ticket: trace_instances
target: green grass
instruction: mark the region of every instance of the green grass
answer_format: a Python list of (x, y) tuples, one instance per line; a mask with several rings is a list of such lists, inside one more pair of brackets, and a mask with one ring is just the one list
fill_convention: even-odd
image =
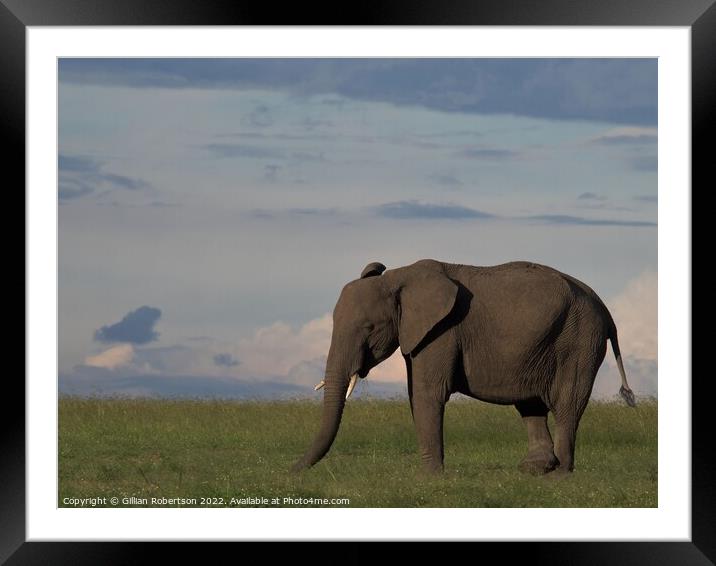
[(327, 457), (311, 469), (294, 476), (287, 471), (308, 446), (319, 423), (321, 404), (305, 401), (253, 402), (180, 400), (86, 399), (64, 397), (59, 402), (59, 506), (66, 497), (79, 498), (101, 497), (108, 499), (129, 497), (150, 498), (197, 498), (197, 503), (188, 506), (202, 506), (201, 498), (222, 498), (222, 506), (249, 506), (244, 502), (231, 503), (231, 498), (261, 497), (278, 499), (282, 507), (284, 498), (347, 498), (354, 507), (657, 507), (657, 402), (642, 402), (635, 410), (618, 403), (590, 403), (581, 422), (577, 440), (576, 471), (565, 479), (526, 476), (517, 471), (517, 464), (526, 451), (526, 432), (515, 409), (468, 400), (448, 403), (445, 426), (445, 474), (435, 477), (422, 474), (408, 400), (355, 400), (348, 403), (339, 435)]

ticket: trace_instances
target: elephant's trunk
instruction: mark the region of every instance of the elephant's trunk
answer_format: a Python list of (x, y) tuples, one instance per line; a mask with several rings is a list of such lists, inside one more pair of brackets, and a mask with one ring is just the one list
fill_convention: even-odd
[(323, 407), (320, 429), (311, 446), (301, 459), (293, 466), (292, 471), (296, 472), (314, 465), (328, 452), (337, 434), (341, 420), (349, 384), (349, 375), (342, 373), (327, 372), (325, 381)]

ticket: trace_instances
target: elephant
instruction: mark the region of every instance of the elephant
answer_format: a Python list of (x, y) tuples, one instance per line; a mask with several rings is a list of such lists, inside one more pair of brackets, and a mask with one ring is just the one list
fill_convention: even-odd
[[(390, 270), (377, 261), (367, 265), (359, 278), (345, 285), (333, 311), (333, 327), (324, 378), (315, 388), (324, 390), (320, 428), (308, 450), (291, 469), (296, 472), (314, 465), (327, 454), (336, 436), (347, 399), (359, 378), (365, 378), (371, 369), (392, 355), (399, 347), (406, 363), (408, 395), (422, 461), (427, 472), (441, 472), (444, 468), (443, 422), (445, 405), (453, 392), (494, 404), (514, 405), (526, 426), (528, 449), (518, 468), (525, 473), (567, 475), (574, 470), (575, 441), (579, 421), (587, 405), (598, 369), (604, 359), (609, 339), (621, 378), (620, 394), (629, 406), (635, 406), (635, 396), (627, 382), (618, 342), (616, 324), (604, 303), (590, 287), (573, 277), (545, 265), (524, 261), (482, 267), (425, 259)], [(550, 435), (547, 417), (551, 410), (555, 423), (555, 438)]]

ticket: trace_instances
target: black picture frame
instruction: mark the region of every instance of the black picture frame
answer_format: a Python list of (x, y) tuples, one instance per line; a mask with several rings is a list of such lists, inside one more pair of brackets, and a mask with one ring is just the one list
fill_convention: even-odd
[[(716, 99), (716, 0), (577, 0), (505, 1), (445, 0), (441, 2), (409, 1), (384, 1), (380, 3), (286, 3), (277, 9), (276, 5), (208, 0), (0, 0), (0, 113), (5, 144), (6, 170), (14, 170), (15, 185), (25, 185), (25, 35), (27, 26), (206, 25), (396, 25), (685, 26), (691, 28), (692, 72), (692, 197), (706, 189), (713, 163), (708, 136), (713, 138), (714, 126), (713, 109)], [(710, 390), (713, 377), (709, 372), (692, 380), (692, 537), (690, 542), (573, 542), (477, 543), (498, 554), (504, 564), (520, 559), (529, 563), (572, 564), (681, 564), (713, 564), (716, 560), (716, 472), (712, 456)], [(226, 545), (146, 543), (25, 542), (25, 403), (25, 384), (18, 379), (5, 379), (5, 393), (17, 412), (2, 411), (0, 475), (0, 561), (9, 564), (132, 564), (171, 559), (172, 554), (179, 551), (184, 560), (200, 554), (202, 561), (211, 561), (227, 550)], [(352, 548), (339, 551), (344, 560), (362, 562), (382, 551), (372, 548), (376, 543), (349, 543)], [(300, 548), (273, 545), (260, 549), (263, 559), (303, 552)], [(329, 562), (332, 552), (322, 554)]]

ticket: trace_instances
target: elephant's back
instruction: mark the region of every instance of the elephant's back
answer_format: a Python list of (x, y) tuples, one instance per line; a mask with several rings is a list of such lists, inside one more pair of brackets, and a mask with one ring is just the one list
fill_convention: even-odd
[(562, 273), (550, 267), (526, 261), (519, 261), (488, 267), (473, 267), (464, 272), (464, 283), (471, 292), (485, 302), (503, 305), (511, 310), (530, 310), (537, 305), (549, 311), (550, 307), (560, 309), (574, 296), (574, 290)]
[(581, 297), (592, 299), (601, 304), (601, 300), (589, 286), (572, 276), (545, 265), (526, 261), (516, 261), (493, 266), (481, 267), (460, 265), (453, 273), (456, 279), (461, 280), (472, 292), (476, 291), (484, 296), (493, 295), (497, 298), (504, 295), (510, 302), (519, 297), (536, 298), (549, 302), (554, 299), (561, 303), (564, 300), (575, 300)]
[(463, 281), (472, 296), (469, 314), (464, 321), (464, 335), (476, 341), (467, 349), (480, 352), (480, 358), (492, 358), (501, 365), (509, 360), (519, 366), (534, 355), (535, 346), (547, 342), (550, 335), (558, 334), (566, 321), (575, 298), (572, 287), (556, 270), (526, 262), (515, 262), (500, 266), (479, 269)]
[(575, 277), (545, 265), (523, 261), (517, 261), (496, 266), (486, 269), (486, 273), (492, 273), (499, 285), (504, 285), (507, 292), (514, 292), (523, 289), (536, 299), (540, 297), (549, 304), (553, 298), (560, 306), (576, 306), (583, 311), (591, 311), (595, 318), (611, 320), (611, 316), (606, 306), (594, 290), (585, 283)]

